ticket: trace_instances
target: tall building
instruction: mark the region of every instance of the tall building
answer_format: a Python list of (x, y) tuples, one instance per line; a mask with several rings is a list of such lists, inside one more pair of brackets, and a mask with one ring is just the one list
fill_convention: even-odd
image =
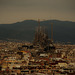
[(47, 34), (45, 27), (40, 26), (40, 21), (38, 21), (39, 24), (37, 28), (35, 33), (35, 37), (33, 43), (35, 45), (41, 46), (41, 47), (45, 49), (46, 48), (48, 47), (48, 49), (52, 47), (54, 48), (52, 41), (52, 39), (50, 40), (48, 36), (48, 32)]

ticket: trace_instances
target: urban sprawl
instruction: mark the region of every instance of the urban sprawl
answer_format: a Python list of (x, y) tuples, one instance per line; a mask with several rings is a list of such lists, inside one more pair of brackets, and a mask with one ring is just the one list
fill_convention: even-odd
[(35, 36), (33, 43), (27, 42), (19, 42), (11, 41), (13, 42), (9, 41), (4, 41), (0, 40), (0, 75), (75, 75), (75, 45), (68, 44), (54, 43), (53, 44), (53, 40), (51, 37), (51, 40), (50, 40), (45, 32), (44, 28), (38, 27), (36, 31)]

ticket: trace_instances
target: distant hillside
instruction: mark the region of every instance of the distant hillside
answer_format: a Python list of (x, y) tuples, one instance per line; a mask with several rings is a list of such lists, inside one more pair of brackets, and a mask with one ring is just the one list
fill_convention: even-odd
[[(16, 39), (29, 41), (33, 41), (36, 28), (38, 26), (38, 22), (34, 20), (26, 20), (24, 21), (11, 24), (0, 24), (0, 38), (1, 40), (4, 39), (2, 40), (11, 39)], [(40, 24), (41, 26), (45, 26), (48, 32), (50, 38), (51, 36), (51, 23), (53, 23), (53, 32), (54, 36), (53, 34), (54, 38), (54, 41), (69, 42), (71, 42), (75, 44), (75, 22), (66, 21), (52, 20), (48, 20), (44, 21), (41, 21)]]

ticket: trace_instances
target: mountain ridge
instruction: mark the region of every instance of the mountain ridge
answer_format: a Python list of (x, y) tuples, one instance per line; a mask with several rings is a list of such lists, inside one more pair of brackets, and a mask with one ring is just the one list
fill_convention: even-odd
[[(35, 20), (25, 20), (21, 22), (17, 22), (12, 24), (0, 24), (0, 38), (2, 41), (2, 37), (4, 39), (10, 38), (8, 39), (17, 39), (22, 40), (33, 41), (35, 33), (36, 27), (38, 26), (38, 22)], [(67, 21), (52, 20), (46, 20), (44, 21), (40, 21), (40, 25), (43, 26), (45, 26), (48, 32), (49, 38), (51, 37), (51, 23), (53, 23), (53, 31), (54, 41), (69, 42), (75, 43), (75, 38), (74, 40), (75, 36), (75, 32), (74, 34), (75, 30), (75, 22)]]

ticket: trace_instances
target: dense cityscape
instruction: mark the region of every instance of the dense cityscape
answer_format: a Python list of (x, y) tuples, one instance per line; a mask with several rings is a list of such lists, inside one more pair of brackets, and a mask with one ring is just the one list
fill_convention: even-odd
[(0, 0), (0, 75), (75, 75), (75, 0)]
[(1, 40), (0, 45), (0, 75), (74, 75), (75, 73), (75, 45), (68, 45), (70, 44), (66, 45), (58, 44), (59, 43), (55, 44), (55, 46), (56, 48), (53, 53), (50, 53), (50, 51), (42, 51), (42, 48), (37, 47), (39, 46), (36, 47), (31, 44), (32, 43), (18, 42), (6, 42), (8, 41), (2, 42)]
[[(44, 28), (40, 27), (40, 24), (39, 26), (36, 30), (34, 41), (32, 43), (28, 42), (20, 41), (22, 42), (14, 41), (4, 41), (0, 40), (0, 75), (74, 75), (75, 73), (75, 45), (61, 43), (53, 43), (53, 37), (51, 37), (51, 39), (49, 39), (47, 33), (46, 33)], [(53, 36), (53, 32), (52, 35)]]

